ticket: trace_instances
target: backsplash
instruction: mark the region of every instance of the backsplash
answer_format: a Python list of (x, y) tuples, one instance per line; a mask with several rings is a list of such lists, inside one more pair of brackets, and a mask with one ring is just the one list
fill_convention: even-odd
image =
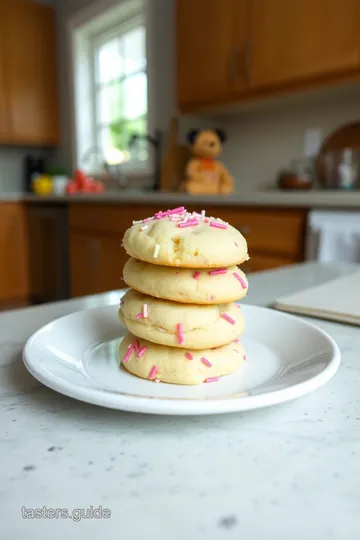
[(221, 120), (228, 135), (228, 141), (225, 145), (221, 158), (230, 170), (236, 179), (236, 192), (262, 189), (275, 186), (275, 180), (279, 170), (290, 166), (292, 160), (303, 157), (304, 141), (304, 131), (309, 128), (320, 128), (323, 138), (340, 126), (347, 123), (360, 120), (359, 93), (359, 85), (339, 88), (275, 100), (271, 103), (255, 104), (242, 113), (222, 116)]
[(0, 146), (0, 193), (21, 192), (24, 190), (24, 173), (23, 169), (24, 165), (24, 159), (27, 154), (39, 154), (50, 157), (53, 151), (49, 150), (41, 150), (34, 148), (30, 148), (6, 146)]

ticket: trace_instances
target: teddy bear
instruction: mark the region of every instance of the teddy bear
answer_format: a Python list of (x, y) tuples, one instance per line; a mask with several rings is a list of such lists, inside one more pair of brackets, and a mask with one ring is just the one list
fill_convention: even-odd
[(201, 194), (230, 194), (234, 188), (234, 180), (227, 169), (221, 162), (216, 159), (221, 152), (223, 143), (226, 141), (226, 135), (222, 130), (218, 129), (213, 130), (209, 129), (203, 130), (190, 130), (187, 135), (187, 139), (190, 145), (193, 156), (189, 161), (186, 168), (184, 187), (187, 192), (194, 195)]

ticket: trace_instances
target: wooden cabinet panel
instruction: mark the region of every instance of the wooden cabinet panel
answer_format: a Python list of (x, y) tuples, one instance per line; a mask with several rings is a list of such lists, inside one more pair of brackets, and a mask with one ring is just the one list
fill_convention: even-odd
[[(204, 102), (227, 94), (232, 85), (239, 84), (241, 79), (238, 75), (238, 66), (239, 58), (243, 51), (243, 42), (245, 41), (246, 17), (241, 18), (243, 23), (234, 28), (234, 4), (238, 4), (238, 10), (244, 9), (248, 4), (248, 0), (182, 0), (178, 0), (176, 14), (177, 40), (176, 44), (177, 56), (177, 87), (179, 104), (185, 104), (191, 102)], [(234, 41), (234, 32), (238, 41)]]
[(123, 288), (125, 283), (121, 280), (122, 273), (122, 269), (128, 257), (121, 246), (121, 241), (120, 237), (112, 237), (94, 233), (77, 232), (71, 231), (70, 238), (71, 295), (74, 297), (100, 293)]
[(256, 87), (294, 82), (298, 80), (353, 70), (360, 68), (360, 44), (358, 24), (360, 13), (360, 4), (358, 0), (253, 0), (252, 9), (252, 42), (251, 87)]
[(10, 120), (9, 142), (16, 143), (27, 143), (56, 144), (59, 138), (57, 75), (56, 32), (54, 16), (54, 11), (51, 7), (31, 2), (24, 2), (17, 0), (13, 2), (9, 2), (3, 7), (4, 17), (0, 24), (0, 31), (3, 35), (4, 43), (5, 74)]
[(28, 225), (29, 253), (30, 290), (33, 303), (40, 303), (65, 299), (69, 296), (68, 286), (69, 278), (67, 222), (67, 215), (66, 208), (62, 205), (45, 205), (41, 203), (39, 205), (31, 204), (27, 207)]
[(259, 252), (268, 253), (274, 255), (287, 255), (301, 259), (303, 256), (306, 214), (304, 210), (261, 208), (229, 207), (207, 207), (207, 214), (222, 218), (233, 226), (239, 229), (245, 237), (247, 241), (250, 255), (254, 252)]
[[(4, 62), (5, 47), (4, 34), (0, 25), (0, 142), (2, 142), (6, 136), (9, 130), (8, 117), (8, 113), (6, 97), (5, 65)], [(0, 2), (0, 22), (3, 18), (4, 14), (3, 6)]]
[(28, 256), (26, 213), (22, 205), (10, 203), (1, 203), (0, 209), (0, 304), (9, 304), (9, 301), (19, 301), (28, 297), (29, 293)]

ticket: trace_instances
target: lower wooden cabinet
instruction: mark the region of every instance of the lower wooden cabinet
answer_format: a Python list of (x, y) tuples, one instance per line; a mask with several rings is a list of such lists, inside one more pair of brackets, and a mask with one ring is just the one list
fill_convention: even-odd
[(0, 203), (0, 210), (0, 309), (9, 309), (13, 307), (18, 307), (27, 304), (29, 299), (29, 277), (28, 256), (27, 225), (26, 212), (24, 206), (18, 203)]
[[(75, 203), (69, 206), (69, 228), (71, 295), (75, 297), (119, 289), (125, 286), (121, 279), (123, 266), (128, 258), (121, 244), (124, 233), (133, 221), (152, 215), (159, 209), (159, 205), (138, 205), (134, 204), (130, 206), (90, 204), (79, 205)], [(282, 267), (303, 260), (306, 216), (306, 211), (299, 209), (286, 209), (219, 206), (207, 207), (207, 214), (220, 217), (239, 229), (247, 239), (250, 259), (240, 267), (247, 273)], [(202, 211), (202, 206), (196, 204), (188, 207), (189, 211)], [(166, 210), (168, 206), (164, 205), (162, 209)]]
[(70, 231), (70, 258), (71, 293), (72, 297), (76, 297), (99, 293), (119, 289), (125, 287), (122, 278), (122, 269), (127, 259), (126, 254), (121, 246), (121, 237), (107, 235), (90, 231)]

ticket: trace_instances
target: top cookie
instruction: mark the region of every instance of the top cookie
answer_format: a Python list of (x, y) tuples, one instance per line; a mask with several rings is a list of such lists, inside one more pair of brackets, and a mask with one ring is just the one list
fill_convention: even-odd
[(157, 213), (151, 217), (134, 223), (125, 233), (123, 240), (125, 251), (133, 258), (159, 265), (189, 268), (217, 268), (240, 264), (249, 259), (246, 240), (238, 230), (220, 219), (206, 216), (204, 210), (201, 214), (187, 212), (183, 206), (175, 209)]

